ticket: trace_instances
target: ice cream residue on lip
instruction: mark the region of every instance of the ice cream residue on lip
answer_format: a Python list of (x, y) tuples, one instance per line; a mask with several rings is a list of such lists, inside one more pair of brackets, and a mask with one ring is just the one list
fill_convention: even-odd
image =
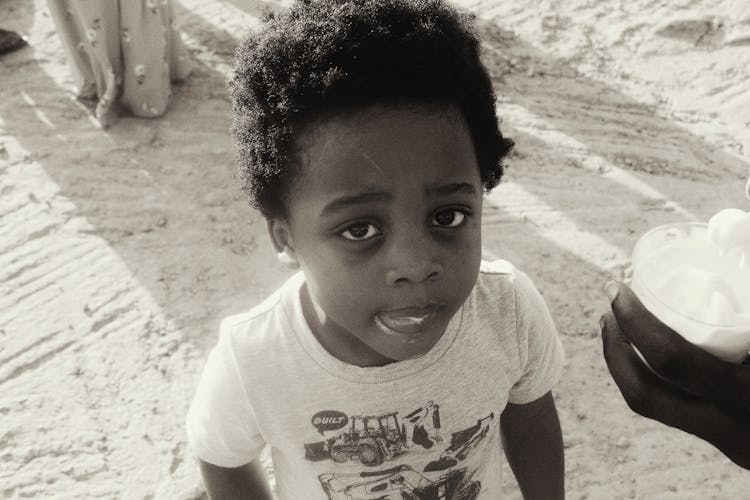
[(384, 314), (390, 317), (396, 318), (417, 317), (423, 317), (428, 315), (437, 309), (439, 307), (434, 304), (426, 304), (428, 305), (400, 307), (402, 308), (385, 309), (378, 314)]
[(424, 323), (436, 315), (438, 307), (433, 305), (422, 307), (413, 307), (382, 311), (375, 315), (375, 321), (388, 333), (392, 332), (404, 334), (412, 334), (421, 332), (423, 328)]

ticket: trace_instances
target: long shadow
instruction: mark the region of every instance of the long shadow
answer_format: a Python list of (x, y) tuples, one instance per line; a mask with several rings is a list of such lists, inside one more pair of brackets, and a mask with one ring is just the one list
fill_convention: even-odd
[[(6, 135), (15, 137), (59, 187), (61, 196), (71, 200), (77, 213), (89, 220), (92, 232), (107, 242), (171, 320), (176, 322), (188, 340), (204, 351), (215, 342), (217, 321), (226, 314), (245, 310), (272, 291), (288, 273), (276, 266), (261, 218), (249, 209), (233, 180), (232, 147), (229, 132), (230, 111), (224, 89), (225, 75), (204, 64), (198, 64), (186, 82), (177, 88), (167, 116), (153, 121), (126, 117), (106, 132), (91, 127), (85, 110), (43, 70), (40, 63), (22, 60), (0, 90), (0, 110)], [(597, 314), (607, 306), (598, 289), (608, 273), (540, 236), (532, 225), (510, 214), (486, 227), (485, 245), (530, 272), (561, 319), (567, 349), (586, 360), (586, 366), (568, 367), (560, 388), (563, 423), (576, 441), (571, 452), (575, 458), (591, 452), (608, 464), (615, 464), (610, 445), (621, 434), (646, 442), (662, 430), (634, 420), (628, 429), (599, 428), (609, 417), (627, 410), (614, 389), (607, 384), (595, 337)], [(515, 131), (520, 147), (509, 176), (562, 212), (576, 218), (576, 206), (554, 187), (535, 182), (552, 169), (567, 177), (583, 171), (573, 165), (542, 165), (535, 174), (530, 149), (546, 147), (532, 136)], [(500, 52), (487, 58), (500, 93), (516, 75), (503, 71), (507, 51), (527, 53), (540, 66), (562, 68), (565, 64), (545, 57), (519, 41), (499, 43), (494, 25), (482, 24), (482, 39)], [(232, 36), (195, 16), (186, 15), (182, 27), (189, 36), (212, 49), (226, 64), (234, 46)], [(559, 94), (553, 77), (538, 81), (528, 94), (513, 94), (512, 99), (531, 111), (547, 113), (553, 98), (567, 109), (576, 109), (576, 96)], [(681, 145), (720, 164), (736, 165), (697, 137), (655, 116), (650, 137), (664, 130)], [(649, 109), (599, 82), (576, 78), (582, 93), (598, 96), (597, 106), (608, 109), (615, 103), (648, 113)], [(631, 200), (633, 193), (611, 186), (609, 181), (587, 173), (579, 177), (581, 191), (603, 193), (602, 206), (616, 207)], [(609, 150), (596, 142), (596, 133), (581, 134), (562, 116), (544, 116), (559, 128), (570, 132), (593, 153), (606, 156)], [(675, 448), (706, 450), (696, 440), (681, 444), (682, 433), (649, 450), (656, 461), (670, 459)], [(601, 400), (600, 414), (580, 419), (574, 401), (587, 381), (590, 395)], [(593, 471), (581, 464), (577, 481), (583, 492)], [(624, 246), (624, 239), (616, 232), (598, 234), (615, 245)], [(565, 291), (574, 286), (590, 291), (574, 302)], [(627, 138), (637, 147), (651, 143), (635, 136)], [(596, 225), (577, 219), (581, 227), (595, 232)], [(634, 221), (634, 231), (644, 229), (649, 221)], [(633, 469), (612, 473), (619, 478), (630, 474)], [(591, 118), (589, 130), (595, 131), (600, 122)], [(78, 306), (83, 307), (88, 291), (83, 291)], [(617, 223), (616, 209), (606, 215)], [(587, 115), (580, 113), (575, 120), (586, 122)], [(678, 461), (689, 464), (691, 458), (684, 455)], [(43, 111), (49, 127), (40, 119), (39, 110)], [(258, 268), (266, 270), (259, 276), (252, 273)]]
[[(639, 235), (655, 225), (686, 218), (663, 200), (654, 199), (616, 183), (606, 175), (612, 165), (651, 185), (656, 185), (663, 195), (679, 204), (683, 194), (689, 194), (694, 206), (684, 207), (703, 220), (730, 201), (728, 189), (736, 188), (733, 200), (742, 203), (743, 180), (747, 174), (748, 163), (722, 151), (686, 129), (659, 116), (656, 110), (627, 96), (602, 82), (583, 77), (566, 62), (547, 56), (492, 21), (480, 20), (480, 33), (484, 49), (483, 55), (499, 97), (498, 114), (505, 119), (502, 125), (504, 132), (516, 140), (517, 146), (505, 176), (545, 204), (544, 208), (558, 213), (581, 233), (592, 234), (627, 256)], [(539, 271), (540, 284), (551, 289), (551, 299), (564, 312), (565, 331), (575, 332), (577, 322), (571, 315), (598, 317), (594, 312), (606, 307), (601, 294), (601, 286), (607, 279), (627, 277), (626, 265), (579, 266), (565, 260), (570, 254), (562, 252), (555, 241), (543, 240), (535, 248), (506, 238), (507, 223), (519, 223), (518, 214), (495, 209), (486, 214), (485, 238), (515, 257), (523, 268)], [(565, 134), (575, 146), (546, 141), (527, 132), (531, 124)], [(587, 155), (602, 158), (603, 170), (593, 170), (582, 165), (581, 158)], [(581, 287), (580, 300), (572, 302), (565, 289), (572, 283)], [(503, 185), (497, 188), (498, 196), (503, 197)], [(556, 270), (552, 273), (543, 271), (551, 267)], [(514, 123), (515, 117), (527, 123)]]
[[(229, 133), (231, 116), (225, 90), (225, 75), (196, 60), (193, 72), (183, 84), (174, 86), (174, 98), (165, 117), (150, 120), (124, 116), (106, 132), (92, 127), (86, 108), (52, 80), (36, 61), (26, 57), (7, 63), (12, 70), (4, 81), (2, 117), (5, 121), (5, 134), (16, 138), (60, 188), (60, 194), (69, 199), (94, 228), (89, 231), (105, 239), (179, 326), (186, 326), (189, 339), (204, 348), (214, 342), (218, 319), (230, 312), (242, 311), (268, 293), (288, 273), (275, 264), (270, 249), (263, 244), (266, 229), (260, 218), (248, 207), (233, 178), (233, 148)], [(233, 51), (234, 38), (188, 12), (181, 17), (182, 29), (225, 61)], [(263, 259), (263, 279), (250, 273), (248, 259)], [(196, 301), (207, 307), (195, 308)]]
[[(635, 100), (603, 82), (584, 77), (567, 62), (544, 54), (493, 21), (481, 20), (480, 27), (485, 62), (491, 73), (500, 99), (498, 113), (506, 118), (503, 128), (517, 140), (517, 154), (511, 161), (508, 177), (576, 222), (581, 229), (593, 232), (628, 252), (636, 237), (654, 225), (686, 218), (684, 214), (675, 213), (672, 206), (631, 190), (609, 180), (605, 174), (612, 165), (657, 188), (668, 198), (679, 204), (683, 193), (689, 192), (695, 206), (684, 207), (702, 220), (729, 203), (744, 203), (742, 190), (750, 162), (727, 153), (699, 136), (659, 115), (659, 110)], [(561, 133), (575, 145), (556, 142), (545, 142), (522, 131), (535, 126)], [(585, 155), (603, 159), (601, 171), (585, 168), (580, 161)], [(626, 226), (632, 239), (622, 239), (622, 231), (601, 231), (608, 225)], [(517, 117), (526, 122), (518, 124), (512, 121)], [(559, 183), (549, 182), (555, 178), (565, 179)], [(504, 103), (511, 109), (504, 116)]]
[[(17, 137), (42, 163), (48, 174), (61, 186), (61, 194), (68, 196), (119, 253), (152, 252), (154, 258), (132, 255), (138, 277), (168, 304), (176, 304), (174, 290), (164, 291), (164, 280), (154, 268), (164, 268), (176, 276), (177, 287), (185, 293), (191, 289), (182, 249), (198, 243), (214, 248), (212, 257), (196, 269), (219, 268), (228, 275), (237, 275), (231, 261), (249, 253), (263, 235), (259, 217), (247, 208), (232, 178), (232, 147), (228, 132), (230, 116), (224, 88), (225, 76), (200, 63), (182, 86), (178, 86), (167, 116), (152, 121), (125, 117), (107, 132), (92, 130), (83, 110), (38, 67), (24, 60), (8, 81), (7, 99), (19, 103), (3, 112), (7, 134)], [(612, 156), (612, 144), (603, 144), (596, 132), (601, 129), (603, 117), (620, 124), (629, 120), (623, 110), (649, 118), (638, 123), (650, 127), (620, 138), (620, 151), (641, 150), (659, 152), (658, 137), (670, 137), (670, 151), (689, 151), (694, 165), (666, 165), (664, 173), (706, 182), (717, 177), (737, 177), (746, 173), (746, 164), (706, 143), (697, 136), (657, 116), (654, 111), (600, 82), (582, 78), (563, 62), (547, 57), (491, 22), (481, 22), (481, 40), (491, 48), (484, 54), (500, 95), (530, 111), (544, 116), (545, 121), (581, 142), (593, 154), (605, 157), (626, 170), (639, 167), (619, 155)], [(638, 196), (598, 175), (579, 167), (571, 158), (506, 122), (503, 126), (520, 144), (507, 176), (570, 218), (597, 205), (616, 225), (624, 224), (617, 216), (618, 209)], [(85, 148), (71, 153), (73, 161), (92, 164), (90, 169), (71, 169), (53, 154), (66, 143), (50, 137), (55, 134), (41, 123), (34, 108), (21, 100), (22, 89), (55, 124), (55, 115), (78, 117), (75, 129), (62, 131), (69, 136), (91, 137), (92, 142), (111, 142), (101, 159)], [(185, 12), (181, 28), (228, 62), (235, 41), (232, 35)], [(673, 217), (655, 208), (629, 223), (635, 236), (647, 228), (653, 219)], [(594, 231), (617, 247), (626, 244), (617, 231), (602, 233), (600, 223), (576, 219), (582, 229)], [(535, 181), (553, 172), (558, 176), (578, 179), (575, 191)], [(113, 188), (127, 189), (122, 196), (113, 196), (97, 182), (112, 175), (119, 181)], [(575, 80), (574, 93), (561, 93), (561, 80)], [(528, 78), (525, 67), (533, 66), (547, 76)], [(185, 213), (201, 213), (205, 220), (185, 220)], [(509, 71), (509, 59), (523, 60), (523, 64)], [(197, 319), (187, 311), (178, 311), (177, 318)], [(186, 145), (203, 144), (200, 156)], [(39, 134), (27, 134), (33, 123), (39, 124)], [(556, 157), (561, 160), (552, 164), (535, 160)], [(719, 166), (718, 171), (706, 171), (705, 162)], [(268, 10), (264, 2), (257, 2), (262, 15)], [(194, 116), (215, 118), (194, 123)], [(196, 227), (203, 222), (206, 233), (198, 233)], [(550, 242), (543, 239), (541, 247), (550, 248)], [(245, 303), (248, 299), (238, 298), (231, 303)], [(166, 264), (144, 266), (143, 261)], [(516, 253), (525, 262), (522, 247)], [(230, 307), (219, 305), (220, 313)]]
[[(90, 110), (71, 95), (64, 58), (52, 30), (32, 34), (33, 47), (3, 57), (0, 78), (0, 224), (3, 228), (0, 240), (0, 360), (13, 362), (1, 367), (0, 382), (6, 395), (19, 401), (10, 405), (4, 397), (2, 414), (28, 415), (25, 385), (34, 385), (42, 409), (71, 393), (88, 407), (77, 417), (68, 415), (69, 425), (48, 424), (77, 440), (85, 427), (101, 446), (95, 456), (106, 464), (91, 473), (91, 481), (117, 488), (119, 480), (111, 475), (172, 460), (164, 479), (188, 463), (184, 441), (170, 441), (177, 434), (202, 361), (181, 357), (179, 344), (192, 345), (201, 357), (215, 342), (221, 317), (246, 310), (271, 292), (287, 275), (264, 242), (266, 229), (234, 183), (229, 109), (225, 89), (225, 75), (211, 65), (224, 63), (233, 50), (234, 38), (195, 16), (184, 16), (183, 28), (192, 39), (212, 50), (194, 49), (196, 65), (188, 80), (173, 88), (174, 98), (165, 117), (150, 120), (124, 116), (106, 132), (92, 125)], [(8, 446), (39, 441), (35, 434), (57, 415), (38, 416), (33, 427), (9, 421)], [(164, 424), (173, 430), (161, 433), (159, 446), (174, 446), (168, 456), (151, 451), (149, 432), (156, 432)], [(40, 4), (12, 3), (28, 11), (21, 18), (28, 21), (11, 28), (29, 31)], [(160, 339), (166, 343), (146, 359), (133, 360), (127, 349), (140, 353)], [(116, 425), (99, 407), (121, 408), (125, 419)], [(164, 394), (165, 386), (171, 393), (146, 411), (142, 407), (149, 394)], [(19, 473), (7, 487), (6, 493), (25, 491), (24, 476)], [(164, 387), (137, 387), (152, 382), (161, 362)], [(44, 461), (63, 453), (43, 447), (35, 452)], [(124, 349), (120, 353), (97, 348), (93, 341), (109, 335), (108, 349)], [(76, 400), (58, 406), (66, 415), (80, 402)], [(140, 484), (129, 488), (132, 494), (158, 485)], [(107, 465), (108, 449), (116, 449), (117, 458)], [(124, 455), (143, 454), (124, 466)], [(140, 383), (131, 373), (149, 370)], [(128, 420), (148, 433), (129, 428)], [(159, 310), (152, 309), (143, 289)], [(125, 267), (129, 276), (113, 268)], [(66, 323), (54, 325), (53, 317)]]
[[(505, 177), (544, 203), (542, 208), (557, 212), (583, 233), (592, 234), (627, 256), (638, 236), (654, 225), (685, 219), (668, 204), (636, 192), (608, 179), (606, 165), (614, 165), (661, 191), (665, 197), (680, 203), (687, 192), (693, 205), (684, 207), (703, 220), (728, 203), (743, 203), (742, 192), (748, 164), (658, 114), (656, 109), (637, 101), (605, 83), (582, 76), (565, 61), (550, 57), (491, 21), (479, 21), (485, 61), (499, 97), (498, 114), (505, 119), (503, 130), (518, 142)], [(484, 244), (498, 254), (509, 259), (531, 275), (549, 303), (570, 358), (577, 366), (568, 365), (558, 388), (566, 441), (570, 491), (610, 496), (612, 485), (627, 484), (631, 473), (647, 478), (667, 474), (686, 485), (697, 484), (689, 455), (701, 453), (700, 460), (723, 464), (725, 473), (748, 485), (740, 472), (710, 450), (708, 459), (705, 444), (636, 416), (623, 406), (602, 361), (597, 317), (609, 307), (601, 288), (608, 279), (627, 277), (627, 268), (595, 265), (541, 235), (546, 228), (535, 227), (533, 218), (517, 212), (485, 207)], [(572, 139), (574, 147), (543, 141), (537, 133), (529, 134), (529, 123), (514, 124), (513, 118), (529, 119), (519, 108), (535, 116), (545, 129), (557, 131)], [(602, 171), (584, 167), (580, 159), (588, 154), (606, 160)], [(608, 478), (597, 477), (595, 463), (621, 469)], [(623, 435), (634, 445), (628, 453), (615, 446)], [(582, 398), (599, 401), (598, 408), (579, 402)], [(623, 428), (623, 414), (633, 417)], [(497, 187), (499, 197), (503, 195), (503, 185)], [(505, 115), (503, 104), (511, 110)]]
[(629, 170), (673, 178), (705, 179), (723, 175), (743, 177), (747, 174), (747, 163), (723, 151), (700, 136), (660, 115), (660, 110), (652, 105), (637, 101), (611, 85), (585, 76), (567, 61), (547, 55), (501, 26), (500, 20), (480, 19), (479, 24), (484, 49), (484, 59), (501, 94), (513, 102), (540, 116), (555, 129), (570, 135), (585, 145), (590, 153), (605, 156), (619, 166)]

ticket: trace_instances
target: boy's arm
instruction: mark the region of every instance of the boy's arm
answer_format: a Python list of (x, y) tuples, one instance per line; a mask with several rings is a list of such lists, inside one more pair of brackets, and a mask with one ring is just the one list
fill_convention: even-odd
[(508, 404), (502, 414), (500, 424), (503, 437), (503, 446), (510, 466), (515, 476), (525, 500), (564, 500), (564, 461), (562, 435), (554, 401), (550, 391), (543, 396), (527, 404)]
[(258, 460), (242, 466), (234, 468), (219, 467), (199, 459), (200, 470), (210, 500), (274, 500), (264, 472)]

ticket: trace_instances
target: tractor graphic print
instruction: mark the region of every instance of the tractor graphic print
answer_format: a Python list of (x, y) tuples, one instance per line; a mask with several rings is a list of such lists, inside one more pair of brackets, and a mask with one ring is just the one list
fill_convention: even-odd
[(404, 428), (399, 424), (396, 412), (379, 416), (351, 416), (351, 428), (346, 432), (339, 434), (330, 445), (330, 455), (334, 462), (341, 463), (358, 459), (363, 465), (374, 466), (381, 464), (386, 458), (391, 459), (403, 453), (406, 447), (406, 434)]
[(370, 471), (355, 473), (327, 473), (317, 476), (329, 500), (475, 500), (481, 490), (480, 481), (473, 481), (466, 475), (466, 468), (451, 470), (434, 480), (429, 479), (406, 464), (380, 471)]
[(378, 415), (356, 415), (349, 418), (349, 424), (346, 430), (327, 440), (304, 445), (306, 459), (314, 461), (330, 459), (337, 463), (356, 461), (368, 466), (377, 466), (404, 453), (415, 444), (427, 449), (442, 441), (440, 434), (439, 406), (429, 402), (427, 405), (414, 411), (401, 420), (396, 412), (386, 413)]

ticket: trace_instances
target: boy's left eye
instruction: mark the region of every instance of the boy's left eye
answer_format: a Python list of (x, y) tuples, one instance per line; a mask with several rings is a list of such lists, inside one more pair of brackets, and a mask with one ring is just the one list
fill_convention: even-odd
[(380, 234), (380, 230), (370, 223), (364, 222), (359, 222), (349, 226), (339, 233), (344, 238), (351, 241), (361, 241), (368, 240), (377, 236)]
[(465, 221), (466, 214), (460, 210), (454, 209), (439, 211), (433, 218), (433, 225), (441, 227), (453, 227), (461, 225)]

